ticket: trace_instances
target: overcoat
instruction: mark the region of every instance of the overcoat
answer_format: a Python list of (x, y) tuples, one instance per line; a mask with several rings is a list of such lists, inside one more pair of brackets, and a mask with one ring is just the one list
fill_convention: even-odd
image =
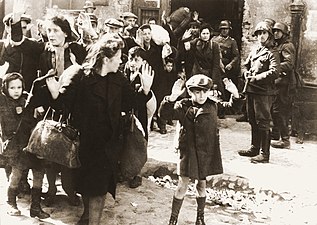
[[(12, 39), (16, 44), (15, 48), (22, 53), (28, 55), (32, 55), (36, 59), (37, 67), (40, 73), (40, 76), (44, 76), (51, 69), (58, 69), (57, 61), (58, 56), (56, 52), (54, 47), (48, 42), (38, 42), (34, 40), (26, 38), (23, 39), (21, 26), (21, 22), (17, 23), (12, 25)], [(66, 69), (74, 64), (82, 64), (87, 54), (86, 50), (83, 45), (81, 45), (75, 42), (69, 42), (64, 44), (64, 59), (63, 63), (64, 68), (61, 69)], [(32, 99), (32, 103), (34, 107), (43, 106), (46, 108), (51, 104), (50, 100), (51, 98), (45, 82), (45, 79), (41, 82), (37, 83), (33, 92), (34, 95)], [(36, 78), (36, 73), (31, 76)], [(59, 77), (61, 74), (58, 74)]]
[(289, 90), (289, 91), (293, 91), (296, 87), (296, 83), (295, 72), (294, 67), (295, 69), (295, 60), (296, 52), (294, 44), (286, 37), (279, 41), (278, 46), (276, 46), (276, 50), (278, 51), (280, 58), (280, 72), (278, 78), (274, 81), (277, 86), (277, 87), (282, 86), (287, 86)]
[[(16, 100), (9, 97), (2, 93), (0, 95), (0, 121), (1, 139), (2, 143), (11, 140), (15, 136), (18, 129), (20, 125), (22, 117), (22, 111), (24, 110), (25, 98), (26, 97), (22, 96)], [(26, 169), (26, 165), (22, 165), (25, 163), (25, 157), (22, 151), (23, 146), (19, 145), (18, 142), (13, 141), (10, 143), (10, 147), (7, 148), (5, 154), (7, 163), (11, 166), (22, 169)]]
[(203, 41), (199, 38), (190, 41), (190, 49), (184, 52), (180, 51), (179, 57), (185, 59), (185, 70), (187, 79), (194, 75), (199, 74), (203, 74), (211, 78), (214, 84), (217, 84), (219, 92), (224, 93), (224, 86), (222, 80), (223, 76), (220, 65), (220, 56), (221, 56), (219, 44), (212, 40), (208, 41)]
[(75, 80), (57, 100), (62, 102), (72, 108), (73, 124), (80, 131), (80, 144), (79, 155), (82, 166), (78, 170), (76, 174), (76, 191), (89, 197), (104, 195), (109, 192), (115, 197), (116, 186), (118, 170), (118, 162), (122, 146), (122, 131), (123, 127), (122, 112), (127, 112), (139, 101), (148, 101), (152, 95), (150, 92), (147, 96), (142, 93), (135, 93), (128, 81), (121, 72), (111, 73), (103, 77), (93, 71), (87, 76), (80, 70), (79, 75), (80, 79)]
[(251, 51), (249, 55), (244, 64), (244, 68), (250, 72), (258, 77), (262, 76), (262, 79), (256, 80), (253, 82), (249, 82), (249, 83), (245, 92), (260, 95), (276, 95), (276, 91), (275, 80), (279, 74), (279, 66), (280, 62), (278, 52), (272, 49), (262, 46), (258, 46)]
[(174, 119), (179, 120), (181, 126), (179, 136), (179, 143), (180, 161), (178, 167), (178, 173), (179, 175), (201, 180), (205, 179), (208, 175), (214, 175), (223, 173), (222, 161), (219, 143), (219, 132), (217, 124), (217, 107), (216, 103), (209, 99), (200, 107), (194, 106), (191, 100), (187, 98), (184, 99), (175, 103), (169, 102), (166, 97), (161, 103), (160, 114), (164, 119)]

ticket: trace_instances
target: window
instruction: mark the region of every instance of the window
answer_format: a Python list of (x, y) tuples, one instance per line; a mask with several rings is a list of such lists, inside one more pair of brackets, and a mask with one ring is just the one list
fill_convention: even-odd
[(159, 9), (139, 9), (141, 10), (140, 17), (140, 25), (146, 24), (148, 21), (148, 19), (153, 17), (154, 18), (158, 21), (157, 22), (158, 24), (160, 20), (159, 19)]

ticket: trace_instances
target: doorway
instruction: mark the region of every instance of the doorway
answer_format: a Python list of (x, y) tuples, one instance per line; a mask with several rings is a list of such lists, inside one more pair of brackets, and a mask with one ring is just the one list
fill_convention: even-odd
[(218, 32), (218, 28), (220, 21), (226, 19), (231, 21), (232, 25), (232, 30), (230, 34), (237, 42), (239, 49), (241, 50), (242, 26), (244, 0), (171, 0), (171, 10), (172, 12), (176, 10), (181, 7), (188, 7), (192, 11), (196, 11), (199, 13), (199, 17), (212, 26), (216, 32)]

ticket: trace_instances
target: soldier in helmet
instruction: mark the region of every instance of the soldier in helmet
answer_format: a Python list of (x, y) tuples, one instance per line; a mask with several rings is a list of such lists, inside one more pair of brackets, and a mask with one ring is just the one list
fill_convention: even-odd
[(85, 1), (85, 3), (83, 7), (83, 8), (85, 11), (85, 13), (94, 13), (94, 12), (96, 8), (97, 7), (95, 7), (93, 2), (88, 0), (89, 1)]
[[(220, 48), (221, 54), (221, 60), (223, 67), (224, 73), (225, 73), (224, 77), (232, 80), (237, 87), (238, 83), (238, 78), (239, 52), (236, 40), (229, 35), (229, 34), (232, 29), (231, 22), (228, 20), (223, 20), (222, 22), (221, 20), (219, 27), (220, 33), (218, 36), (214, 36), (212, 40), (218, 43)], [(229, 92), (226, 91), (224, 96), (225, 100), (229, 100)], [(224, 110), (222, 109), (219, 115), (220, 119), (224, 117)]]
[(251, 157), (251, 162), (256, 163), (268, 163), (270, 155), (271, 131), (270, 132), (271, 112), (274, 97), (276, 93), (274, 80), (279, 76), (279, 57), (277, 52), (273, 48), (274, 37), (270, 25), (263, 21), (258, 23), (255, 29), (254, 34), (258, 41), (258, 45), (253, 49), (251, 51), (243, 67), (243, 73), (246, 81), (245, 85), (246, 103), (247, 105), (248, 119), (251, 126), (251, 147), (247, 150), (242, 150), (238, 151), (239, 155), (244, 156)]
[(276, 86), (278, 90), (278, 93), (273, 103), (273, 115), (272, 113), (273, 120), (272, 139), (275, 141), (272, 141), (271, 146), (277, 148), (290, 148), (289, 134), (289, 130), (288, 128), (291, 109), (292, 100), (295, 86), (295, 74), (294, 70), (296, 49), (293, 44), (289, 39), (289, 32), (288, 27), (285, 23), (278, 22), (273, 26), (274, 38), (277, 46), (276, 47), (280, 57), (280, 70), (279, 77), (275, 81)]

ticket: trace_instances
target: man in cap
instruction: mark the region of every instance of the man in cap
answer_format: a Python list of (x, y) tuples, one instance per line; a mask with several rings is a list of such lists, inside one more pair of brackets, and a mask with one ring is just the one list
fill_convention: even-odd
[(276, 86), (278, 90), (278, 93), (275, 98), (273, 104), (273, 112), (272, 116), (273, 120), (272, 139), (271, 146), (277, 148), (290, 148), (290, 144), (289, 137), (290, 139), (289, 131), (288, 127), (291, 110), (292, 101), (295, 91), (295, 70), (294, 72), (295, 58), (296, 51), (293, 43), (289, 39), (289, 33), (288, 26), (285, 24), (280, 22), (276, 22), (273, 27), (274, 38), (277, 45), (276, 48), (279, 53), (280, 57), (280, 70), (279, 77), (275, 81)]
[(105, 33), (121, 33), (121, 29), (123, 28), (123, 23), (120, 21), (114, 18), (108, 18), (110, 19), (106, 19), (104, 23), (104, 29)]
[(93, 13), (85, 13), (89, 16), (91, 24), (93, 28), (93, 30), (94, 28), (96, 32), (97, 30), (98, 24), (98, 20), (97, 16)]
[(85, 1), (85, 3), (83, 7), (83, 8), (85, 11), (85, 13), (94, 13), (94, 12), (96, 8), (93, 3), (92, 1)]
[(136, 37), (136, 32), (138, 28), (138, 24), (137, 26), (136, 22), (138, 18), (136, 15), (130, 12), (125, 12), (120, 16), (124, 21), (124, 28), (123, 35), (126, 36)]
[[(9, 67), (7, 72), (17, 72), (21, 73), (25, 81), (26, 89), (28, 91), (31, 86), (33, 81), (36, 77), (36, 69), (33, 61), (35, 60), (34, 56), (27, 56), (21, 53), (19, 49), (13, 47), (10, 43), (11, 28), (12, 16), (12, 12), (3, 18), (3, 22), (5, 26), (5, 31), (8, 36), (3, 47), (2, 53), (0, 59), (1, 57), (0, 65), (4, 64), (5, 62), (9, 63)], [(31, 23), (31, 16), (26, 14), (22, 14), (21, 19), (21, 25), (23, 36), (31, 37), (31, 33), (27, 26)]]

